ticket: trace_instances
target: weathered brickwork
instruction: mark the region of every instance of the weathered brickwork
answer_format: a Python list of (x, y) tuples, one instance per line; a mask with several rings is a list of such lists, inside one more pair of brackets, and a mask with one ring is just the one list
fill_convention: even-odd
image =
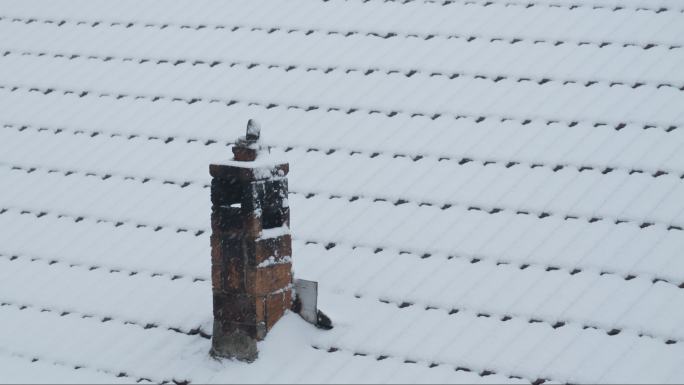
[(289, 232), (289, 209), (287, 203), (288, 186), (286, 176), (289, 170), (288, 164), (264, 164), (261, 155), (268, 155), (268, 150), (258, 146), (258, 131), (248, 129), (248, 135), (240, 139), (233, 149), (234, 161), (210, 166), (212, 211), (211, 223), (212, 277), (214, 316), (214, 331), (212, 345), (212, 355), (250, 361), (257, 359), (256, 341), (264, 339), (267, 333), (292, 305), (291, 238)]

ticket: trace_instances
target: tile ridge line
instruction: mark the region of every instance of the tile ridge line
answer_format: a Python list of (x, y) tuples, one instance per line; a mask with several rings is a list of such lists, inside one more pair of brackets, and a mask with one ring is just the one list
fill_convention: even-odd
[[(405, 153), (389, 150), (371, 150), (363, 149), (320, 147), (304, 145), (285, 145), (264, 142), (271, 147), (281, 149), (286, 153), (296, 149), (319, 153), (328, 156), (340, 152), (353, 156), (357, 154), (372, 158), (382, 155), (397, 158), (409, 158), (415, 162), (424, 158), (435, 159), (439, 162), (443, 161), (456, 162), (461, 166), (473, 162), (486, 166), (491, 164), (498, 165), (503, 165), (507, 168), (519, 166), (533, 169), (540, 167), (551, 169), (554, 173), (566, 168), (576, 169), (579, 173), (594, 170), (606, 174), (616, 171), (624, 172), (628, 175), (646, 175), (653, 178), (669, 175), (684, 180), (684, 171), (677, 171), (666, 169), (651, 169), (628, 167), (616, 165), (597, 165), (590, 163), (583, 164), (563, 163), (548, 163), (513, 159), (479, 158), (466, 155), (462, 156), (456, 156), (433, 153)], [(216, 144), (231, 146), (233, 142), (218, 138), (200, 137), (193, 137), (182, 135), (174, 135), (166, 137), (143, 134), (133, 134), (108, 130), (68, 128), (64, 126), (48, 128), (44, 125), (39, 126), (28, 124), (5, 122), (0, 122), (1, 127), (14, 129), (20, 132), (28, 129), (40, 133), (50, 131), (54, 134), (67, 132), (73, 135), (86, 134), (91, 138), (104, 134), (112, 138), (119, 137), (131, 139), (138, 138), (143, 138), (147, 140), (159, 140), (166, 144), (173, 142), (178, 139), (187, 144), (196, 143), (202, 141), (205, 146)]]
[(204, 23), (196, 23), (186, 24), (171, 22), (151, 22), (124, 20), (119, 21), (88, 19), (72, 19), (29, 17), (5, 15), (0, 14), (0, 21), (6, 19), (12, 22), (53, 24), (59, 27), (68, 24), (93, 27), (152, 28), (162, 29), (171, 28), (183, 30), (198, 30), (208, 28), (233, 32), (241, 29), (251, 32), (263, 32), (268, 34), (277, 33), (298, 33), (306, 36), (311, 34), (336, 35), (346, 37), (358, 35), (385, 39), (400, 38), (417, 38), (423, 40), (429, 40), (435, 38), (463, 40), (468, 43), (479, 40), (490, 41), (488, 42), (500, 41), (510, 44), (514, 44), (525, 41), (535, 44), (546, 44), (554, 46), (569, 44), (580, 46), (591, 45), (601, 48), (607, 45), (618, 45), (624, 47), (638, 47), (645, 50), (657, 47), (663, 47), (670, 50), (675, 49), (683, 49), (681, 44), (672, 44), (656, 41), (640, 44), (627, 41), (621, 41), (559, 40), (553, 39), (504, 36), (483, 36), (463, 34), (443, 34), (419, 32), (415, 33), (394, 31), (344, 30), (318, 28), (275, 26)]

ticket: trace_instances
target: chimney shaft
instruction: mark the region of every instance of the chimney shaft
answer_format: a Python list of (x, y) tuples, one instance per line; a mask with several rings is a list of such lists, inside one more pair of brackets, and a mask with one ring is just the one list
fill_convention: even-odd
[(220, 164), (210, 164), (212, 212), (211, 222), (212, 274), (214, 325), (211, 354), (217, 357), (233, 358), (250, 362), (258, 357), (256, 342), (265, 338), (267, 333), (292, 305), (291, 238), (289, 231), (288, 185), (286, 176), (290, 165), (272, 160), (269, 149), (259, 145), (259, 125), (250, 120), (246, 136), (241, 138), (233, 148), (234, 160)]

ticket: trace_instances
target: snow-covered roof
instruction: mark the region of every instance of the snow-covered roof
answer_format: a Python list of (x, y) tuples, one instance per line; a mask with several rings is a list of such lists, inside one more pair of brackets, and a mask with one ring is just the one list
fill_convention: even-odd
[[(251, 382), (683, 382), (684, 373), (684, 6), (679, 0), (280, 0), (70, 1), (3, 0), (0, 11), (0, 381), (132, 382), (136, 381)], [(319, 305), (335, 322), (335, 329), (321, 332), (292, 314), (285, 316), (260, 345), (260, 359), (253, 364), (213, 361), (208, 355), (212, 322), (210, 268), (208, 163), (230, 159), (230, 143), (243, 133), (248, 118), (257, 118), (263, 125), (262, 140), (288, 160), (295, 277), (320, 281)]]

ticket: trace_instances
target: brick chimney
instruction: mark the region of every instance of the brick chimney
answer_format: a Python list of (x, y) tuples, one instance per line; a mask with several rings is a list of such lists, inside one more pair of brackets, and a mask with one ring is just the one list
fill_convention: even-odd
[(286, 176), (290, 166), (286, 163), (279, 163), (271, 158), (270, 149), (259, 144), (260, 127), (252, 119), (248, 123), (246, 136), (240, 138), (233, 148), (234, 160), (210, 165), (212, 212), (211, 222), (212, 276), (214, 323), (211, 355), (216, 357), (231, 358), (250, 362), (258, 358), (257, 341), (263, 340), (268, 332), (292, 305), (291, 238), (289, 228), (288, 185)]

